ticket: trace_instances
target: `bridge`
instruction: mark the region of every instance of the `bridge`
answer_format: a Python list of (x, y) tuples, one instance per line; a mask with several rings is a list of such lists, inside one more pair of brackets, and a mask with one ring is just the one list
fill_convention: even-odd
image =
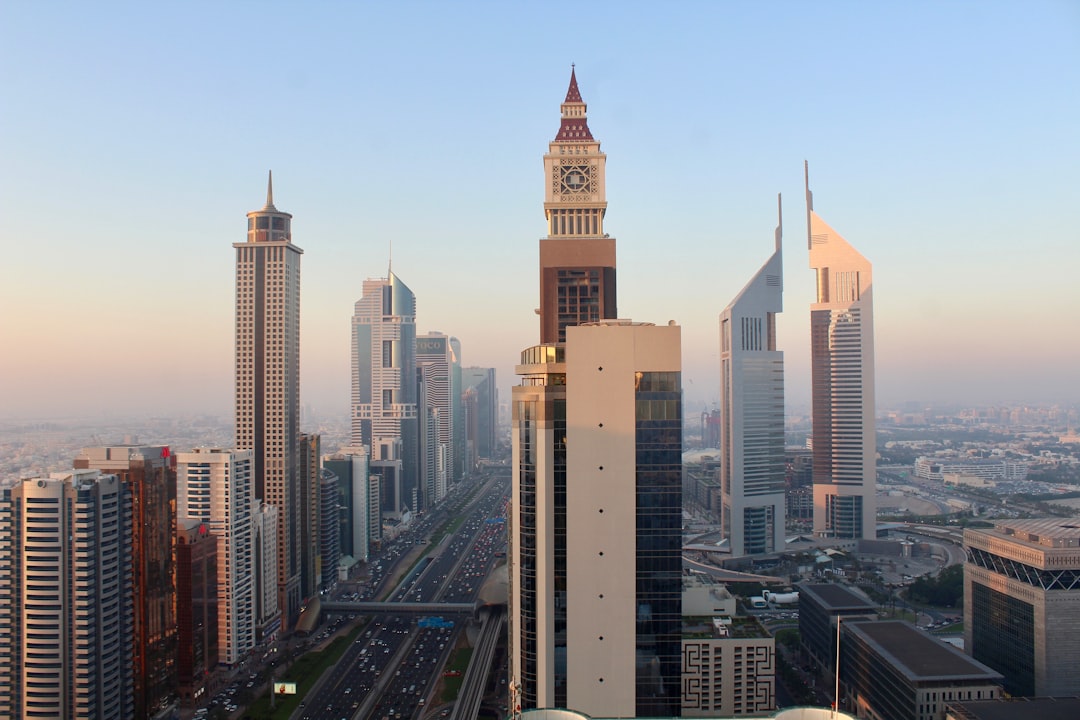
[(364, 601), (348, 602), (344, 601), (322, 601), (321, 606), (322, 611), (326, 613), (349, 613), (369, 615), (378, 614), (417, 615), (444, 615), (475, 614), (479, 605), (471, 603), (452, 603), (386, 602)]

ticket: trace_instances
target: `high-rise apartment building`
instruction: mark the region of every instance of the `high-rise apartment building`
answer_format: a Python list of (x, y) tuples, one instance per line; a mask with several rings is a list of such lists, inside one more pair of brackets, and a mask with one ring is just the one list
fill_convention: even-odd
[(375, 543), (381, 539), (380, 478), (371, 472), (369, 458), (364, 446), (348, 446), (324, 458), (323, 466), (337, 477), (340, 496), (340, 506), (343, 510), (339, 547), (341, 554), (350, 556), (357, 560), (366, 561)]
[(176, 605), (173, 549), (176, 533), (176, 476), (167, 446), (116, 446), (83, 448), (73, 461), (75, 469), (95, 469), (117, 475), (128, 487), (132, 497), (132, 546), (133, 648), (134, 710), (136, 717), (147, 717), (164, 707), (177, 689), (177, 643), (175, 609)]
[(190, 519), (206, 523), (211, 533), (218, 538), (217, 558), (219, 662), (229, 666), (237, 664), (256, 643), (254, 584), (255, 575), (252, 509), (254, 503), (253, 452), (249, 450), (233, 451), (198, 447), (191, 453), (177, 453), (177, 514), (180, 522)]
[(320, 589), (330, 588), (337, 581), (337, 569), (340, 558), (340, 517), (338, 505), (339, 491), (337, 474), (325, 468), (321, 472), (319, 487), (320, 497), (319, 520), (319, 549)]
[(593, 138), (587, 122), (587, 106), (580, 94), (573, 69), (568, 90), (562, 106), (560, 128), (544, 159), (546, 183), (544, 209), (549, 233), (540, 242), (540, 343), (547, 344), (564, 342), (566, 326), (616, 318), (616, 241), (604, 232), (603, 223), (606, 212), (605, 173), (606, 155), (600, 151), (600, 143)]
[(90, 469), (80, 469), (27, 480), (0, 489), (0, 688), (0, 717), (24, 719), (75, 720), (83, 718), (112, 718), (127, 720), (134, 717), (132, 649), (133, 622), (131, 544), (131, 496), (126, 484), (117, 476)]
[(489, 459), (494, 457), (497, 445), (498, 417), (498, 393), (496, 383), (496, 373), (494, 368), (468, 367), (462, 369), (462, 387), (465, 392), (473, 389), (475, 397), (474, 423), (470, 423), (470, 427), (475, 427), (475, 433), (470, 439), (474, 447), (475, 454), (478, 458)]
[(190, 707), (200, 704), (212, 689), (210, 679), (217, 666), (219, 654), (218, 641), (218, 602), (217, 561), (218, 541), (211, 531), (209, 524), (200, 520), (185, 518), (178, 523), (176, 550), (177, 626), (178, 651), (177, 668), (180, 700), (185, 706)]
[(255, 499), (251, 512), (252, 528), (254, 579), (254, 619), (257, 643), (273, 636), (281, 625), (281, 612), (278, 606), (277, 547), (278, 528), (280, 521), (280, 513), (277, 507)]
[(811, 307), (812, 448), (813, 452), (814, 531), (818, 536), (840, 538), (876, 538), (876, 447), (873, 313), (871, 264), (814, 212), (807, 171), (806, 191), (809, 262), (817, 277), (816, 301)]
[(966, 528), (963, 535), (968, 557), (964, 567), (964, 648), (975, 659), (1003, 674), (1005, 691), (1014, 696), (1080, 696), (1080, 678), (1075, 670), (1080, 666), (1080, 529), (1074, 519), (996, 520), (994, 528)]
[(417, 400), (415, 375), (416, 295), (389, 269), (386, 277), (364, 280), (362, 298), (355, 303), (352, 326), (352, 425), (351, 446), (367, 446), (372, 462), (400, 463), (402, 492), (406, 501), (411, 501), (418, 484), (418, 459)]
[(271, 177), (264, 208), (248, 213), (247, 242), (233, 244), (236, 251), (235, 403), (236, 447), (253, 451), (255, 496), (280, 510), (277, 547), (278, 603), (287, 624), (298, 618), (301, 602), (301, 484), (299, 479), (300, 341), (300, 262), (303, 251), (291, 242), (291, 214), (279, 211), (273, 204)]
[(318, 563), (319, 553), (319, 529), (321, 458), (321, 435), (302, 433), (300, 441), (300, 466), (301, 501), (300, 516), (301, 520), (300, 535), (302, 539), (301, 548), (301, 590), (304, 598), (311, 598), (317, 593), (320, 580)]
[(720, 315), (721, 371), (720, 475), (722, 498), (722, 526), (733, 556), (754, 555), (781, 551), (784, 547), (785, 515), (784, 380), (783, 352), (777, 349), (776, 317), (782, 310), (783, 277), (782, 260), (782, 216), (775, 234), (775, 252)]
[(460, 376), (455, 380), (455, 368), (461, 368), (457, 353), (461, 349), (456, 340), (436, 331), (416, 337), (416, 364), (422, 370), (424, 396), (420, 401), (430, 422), (434, 422), (434, 434), (426, 441), (433, 444), (436, 466), (434, 486), (425, 493), (424, 502), (429, 503), (425, 507), (432, 506), (444, 497), (451, 483), (456, 480), (455, 469), (459, 466), (456, 455), (459, 431), (455, 422), (461, 414)]
[(545, 158), (549, 236), (541, 240), (541, 344), (524, 350), (517, 371), (522, 383), (513, 389), (513, 493), (509, 524), (510, 625), (509, 632), (512, 705), (524, 709), (568, 707), (597, 717), (678, 716), (680, 709), (681, 580), (681, 387), (680, 328), (615, 320), (615, 241), (604, 236), (604, 159), (585, 122), (585, 110), (573, 72), (559, 134)]

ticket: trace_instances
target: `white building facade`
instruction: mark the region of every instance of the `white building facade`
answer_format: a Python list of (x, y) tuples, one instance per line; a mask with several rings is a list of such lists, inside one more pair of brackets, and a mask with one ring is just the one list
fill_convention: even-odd
[(721, 366), (720, 474), (722, 509), (722, 529), (734, 556), (774, 553), (783, 550), (785, 523), (784, 371), (783, 352), (777, 349), (776, 317), (782, 310), (783, 279), (781, 223), (776, 229), (774, 253), (720, 316)]
[(197, 448), (191, 453), (177, 453), (177, 517), (194, 519), (206, 522), (218, 540), (218, 576), (219, 662), (229, 666), (236, 665), (256, 643), (256, 628), (254, 543), (252, 513), (255, 500), (253, 470), (253, 452), (249, 450), (234, 451), (212, 448)]
[(876, 538), (876, 444), (872, 265), (814, 211), (807, 178), (807, 200), (809, 264), (816, 271), (817, 287), (816, 302), (811, 305), (812, 434), (814, 507), (813, 530), (820, 537), (847, 538)]

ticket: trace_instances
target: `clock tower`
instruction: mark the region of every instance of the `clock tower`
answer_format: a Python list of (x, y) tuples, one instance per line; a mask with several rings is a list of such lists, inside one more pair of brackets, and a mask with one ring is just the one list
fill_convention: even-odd
[(604, 233), (603, 222), (607, 205), (605, 197), (605, 155), (589, 130), (586, 113), (587, 107), (580, 94), (573, 68), (569, 87), (561, 109), (561, 126), (544, 159), (546, 191), (544, 207), (548, 228), (547, 237), (540, 239), (540, 304), (541, 344), (565, 343), (565, 327), (616, 318), (615, 240)]

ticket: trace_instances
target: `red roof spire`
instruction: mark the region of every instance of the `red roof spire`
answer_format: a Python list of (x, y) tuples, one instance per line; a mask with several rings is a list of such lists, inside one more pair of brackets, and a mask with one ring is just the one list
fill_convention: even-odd
[(575, 71), (573, 63), (570, 82), (566, 97), (562, 105), (562, 118), (559, 131), (554, 141), (570, 141), (574, 142), (593, 141), (593, 137), (587, 125), (586, 110), (585, 104), (581, 97), (577, 84)]
[(583, 103), (578, 87), (575, 74), (575, 67), (572, 63), (572, 70), (569, 87), (566, 96), (565, 103)]

